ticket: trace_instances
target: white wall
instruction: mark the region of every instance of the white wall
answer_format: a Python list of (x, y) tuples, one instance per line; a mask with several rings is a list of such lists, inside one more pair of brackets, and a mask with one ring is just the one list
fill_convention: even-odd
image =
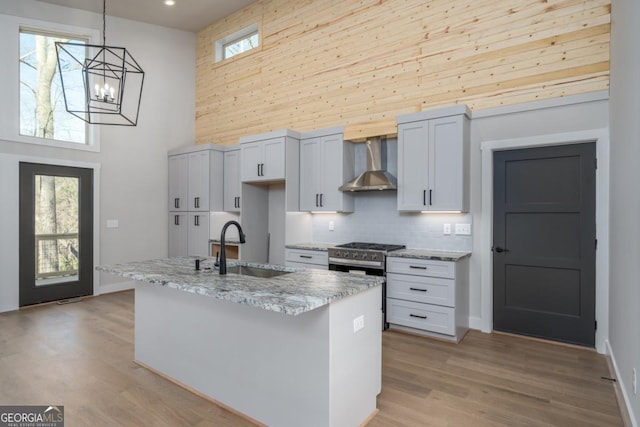
[(634, 395), (631, 384), (632, 369), (640, 370), (640, 262), (640, 215), (640, 193), (637, 186), (640, 181), (640, 169), (638, 165), (640, 157), (640, 25), (640, 2), (636, 0), (613, 0), (612, 6), (610, 112), (611, 116), (610, 136), (611, 140), (611, 258), (610, 281), (610, 346), (619, 381), (629, 409), (633, 425), (637, 426), (640, 415), (640, 395)]
[[(126, 47), (144, 70), (145, 77), (138, 127), (99, 126), (100, 152), (81, 151), (15, 142), (5, 136), (0, 142), (0, 155), (5, 155), (0, 163), (1, 192), (0, 219), (0, 312), (18, 308), (17, 257), (18, 244), (17, 235), (17, 164), (19, 159), (38, 158), (53, 162), (58, 161), (100, 165), (99, 210), (99, 264), (107, 264), (167, 256), (167, 151), (178, 146), (193, 144), (195, 140), (195, 34), (117, 18), (107, 17), (107, 44)], [(26, 0), (0, 0), (0, 14), (66, 25), (102, 29), (102, 15)], [(123, 286), (120, 279), (102, 274), (99, 279), (101, 288), (95, 287), (95, 294)], [(18, 48), (5, 42), (0, 44), (0, 56), (5, 64), (11, 64)], [(119, 228), (106, 230), (105, 223), (107, 219), (119, 219)], [(0, 110), (15, 102), (8, 97), (0, 97)], [(8, 107), (18, 109), (17, 104)]]

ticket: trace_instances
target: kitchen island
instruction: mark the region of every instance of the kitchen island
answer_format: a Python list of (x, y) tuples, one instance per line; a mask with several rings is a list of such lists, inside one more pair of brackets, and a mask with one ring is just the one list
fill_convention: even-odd
[(201, 259), (199, 272), (195, 270), (193, 256), (96, 267), (101, 271), (137, 280), (135, 295), (135, 359), (140, 364), (259, 423), (276, 426), (356, 426), (367, 422), (376, 412), (376, 397), (381, 389), (381, 278), (328, 271), (300, 269), (243, 263), (228, 263), (231, 272), (234, 265), (284, 271), (282, 275), (268, 278), (254, 277), (230, 273), (222, 277), (212, 268), (214, 259)]

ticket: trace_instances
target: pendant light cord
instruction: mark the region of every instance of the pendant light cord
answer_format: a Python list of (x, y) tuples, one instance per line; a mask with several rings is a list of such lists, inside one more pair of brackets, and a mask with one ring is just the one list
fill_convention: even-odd
[(106, 0), (103, 0), (103, 46), (106, 46)]

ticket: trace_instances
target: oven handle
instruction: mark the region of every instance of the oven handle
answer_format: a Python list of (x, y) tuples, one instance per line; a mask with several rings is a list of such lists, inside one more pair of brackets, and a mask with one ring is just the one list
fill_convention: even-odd
[(346, 262), (340, 258), (336, 258), (330, 257), (328, 260), (329, 264), (333, 264), (345, 266), (363, 266), (376, 268), (383, 269), (383, 265), (381, 262), (375, 261), (355, 260), (351, 259)]

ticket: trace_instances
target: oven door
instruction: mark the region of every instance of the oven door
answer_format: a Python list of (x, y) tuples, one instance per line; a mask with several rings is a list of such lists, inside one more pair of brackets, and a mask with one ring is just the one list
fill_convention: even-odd
[[(385, 272), (381, 269), (362, 266), (345, 265), (329, 263), (328, 268), (330, 270), (342, 272), (346, 272), (356, 274), (361, 274), (379, 276), (385, 276)], [(388, 323), (386, 321), (386, 276), (382, 286), (381, 328), (384, 332), (388, 327)]]

